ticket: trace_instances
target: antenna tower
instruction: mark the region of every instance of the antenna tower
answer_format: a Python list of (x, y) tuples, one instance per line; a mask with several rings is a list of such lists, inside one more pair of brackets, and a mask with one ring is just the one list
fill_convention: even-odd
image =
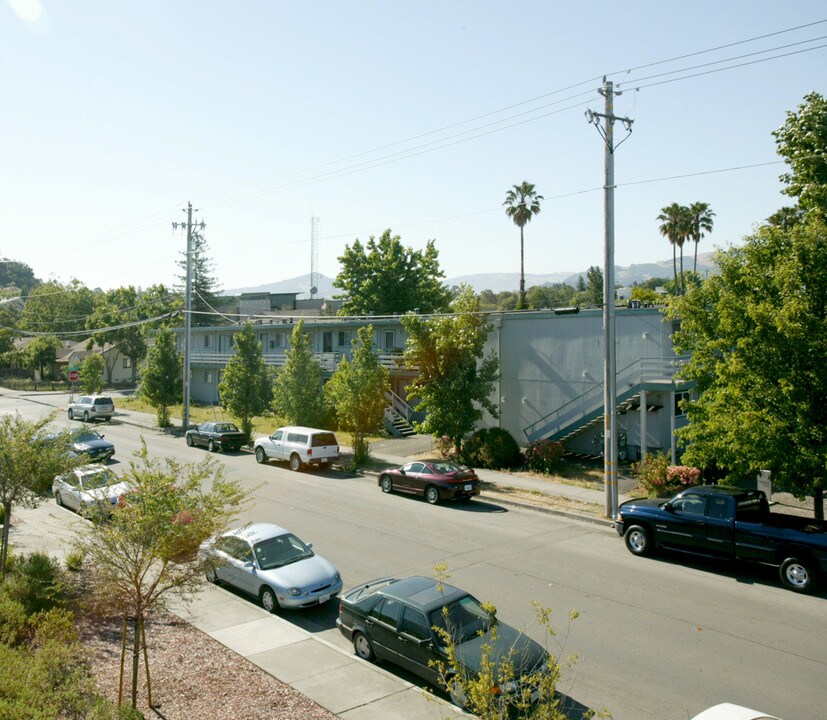
[(319, 275), (318, 268), (318, 255), (319, 225), (320, 219), (317, 217), (312, 217), (311, 222), (311, 256), (310, 293), (311, 299), (315, 299), (318, 292)]

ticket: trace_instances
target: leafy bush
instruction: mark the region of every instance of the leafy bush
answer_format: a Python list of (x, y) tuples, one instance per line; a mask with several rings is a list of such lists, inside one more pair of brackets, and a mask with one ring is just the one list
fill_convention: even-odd
[(519, 447), (515, 439), (507, 430), (500, 428), (487, 428), (476, 431), (463, 443), (461, 454), (461, 461), (471, 466), (498, 469), (510, 467), (519, 464), (522, 460)]
[(646, 454), (641, 462), (632, 464), (632, 471), (637, 475), (640, 482), (640, 487), (646, 492), (648, 497), (663, 497), (670, 496), (684, 488), (698, 483), (702, 474), (697, 467), (669, 465), (669, 457), (665, 454)]
[(12, 599), (22, 604), (28, 615), (61, 606), (66, 598), (66, 591), (62, 569), (56, 560), (41, 552), (34, 552), (29, 555), (16, 558), (13, 566), (4, 583), (4, 592)]
[(546, 439), (532, 442), (527, 448), (525, 452), (526, 463), (529, 469), (541, 473), (551, 474), (559, 465), (564, 453), (564, 448), (561, 442)]
[(27, 616), (24, 605), (10, 597), (3, 591), (0, 595), (0, 645), (14, 646), (23, 642), (28, 636)]
[(449, 460), (453, 460), (457, 459), (457, 454), (455, 444), (451, 438), (445, 435), (433, 438), (433, 443), (434, 450), (444, 459)]
[(82, 569), (85, 558), (85, 554), (81, 551), (77, 549), (72, 549), (66, 554), (65, 562), (67, 569), (72, 572), (78, 572)]

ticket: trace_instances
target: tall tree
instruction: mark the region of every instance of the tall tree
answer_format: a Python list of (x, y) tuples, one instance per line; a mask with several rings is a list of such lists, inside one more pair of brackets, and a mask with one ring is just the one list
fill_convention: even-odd
[(58, 334), (65, 339), (79, 339), (85, 335), (85, 320), (93, 312), (93, 292), (77, 280), (73, 280), (65, 285), (52, 281), (39, 285), (30, 292), (21, 314), (20, 325), (21, 329), (33, 332)]
[[(208, 254), (208, 244), (202, 232), (194, 230), (192, 234), (192, 300), (191, 304), (192, 312), (192, 324), (200, 326), (215, 325), (220, 318), (216, 318), (215, 309), (220, 289), (219, 281), (214, 277), (215, 264)], [(186, 287), (186, 275), (187, 265), (186, 252), (182, 252), (183, 258), (177, 262), (184, 274), (178, 276), (181, 283), (178, 289), (183, 293)]]
[(322, 424), (328, 412), (325, 401), (321, 367), (310, 346), (308, 336), (304, 329), (304, 324), (301, 320), (295, 327), (291, 336), (290, 346), (285, 353), (285, 365), (277, 372), (273, 388), (273, 403), (275, 411), (285, 417), (290, 424), (317, 426)]
[(91, 353), (85, 356), (82, 361), (79, 372), (79, 385), (83, 393), (88, 394), (93, 394), (98, 393), (102, 390), (103, 386), (104, 358), (101, 354)]
[(687, 407), (689, 424), (678, 432), (687, 447), (684, 457), (688, 465), (709, 466), (713, 463), (736, 479), (753, 478), (760, 468), (772, 470), (773, 487), (800, 496), (813, 495), (816, 517), (823, 517), (823, 496), (827, 478), (827, 344), (827, 225), (814, 213), (803, 222), (790, 228), (764, 225), (740, 247), (716, 254), (716, 264), (721, 270), (669, 307), (670, 316), (682, 323), (674, 338), (677, 352), (693, 354), (681, 375), (697, 383), (698, 399)]
[(700, 241), (706, 234), (712, 231), (714, 223), (713, 219), (715, 214), (711, 209), (708, 203), (702, 202), (695, 202), (688, 206), (689, 236), (694, 243), (694, 250), (693, 273), (697, 274), (697, 261), (698, 245)]
[(33, 271), (30, 266), (22, 262), (4, 258), (0, 265), (0, 288), (4, 289), (8, 288), (16, 290), (18, 294), (28, 295), (40, 282), (34, 275)]
[(214, 464), (208, 456), (200, 463), (183, 465), (169, 457), (164, 461), (149, 457), (145, 443), (121, 477), (134, 488), (128, 501), (114, 510), (108, 522), (87, 523), (77, 527), (74, 545), (88, 560), (94, 577), (88, 589), (92, 606), (109, 610), (133, 622), (132, 707), (136, 705), (137, 693), (139, 646), (148, 613), (164, 608), (170, 598), (186, 599), (204, 585), (208, 563), (196, 554), (201, 543), (224, 530), (241, 509), (247, 498), (238, 481), (225, 479), (222, 466)]
[(779, 177), (785, 184), (784, 193), (797, 199), (802, 208), (807, 212), (814, 211), (823, 214), (827, 213), (827, 136), (827, 100), (818, 92), (811, 92), (804, 97), (804, 101), (795, 112), (788, 112), (784, 124), (772, 134), (776, 138), (777, 152), (786, 160), (790, 170)]
[(536, 192), (535, 185), (524, 180), (520, 185), (515, 185), (507, 191), (505, 200), (503, 204), (506, 214), (520, 228), (520, 275), (519, 298), (517, 309), (526, 309), (524, 254), (524, 226), (536, 215), (541, 211), (540, 203), (544, 198)]
[(368, 326), (358, 329), (358, 338), (352, 342), (352, 359), (343, 358), (335, 372), (324, 387), (335, 413), (340, 427), (353, 434), (354, 463), (358, 466), (367, 460), (369, 453), (369, 445), (365, 437), (381, 427), (388, 402), (385, 395), (390, 390), (389, 371), (380, 364), (378, 354), (373, 346), (373, 326)]
[(54, 477), (85, 461), (81, 458), (74, 458), (67, 455), (66, 450), (71, 441), (71, 431), (53, 432), (47, 427), (55, 418), (55, 413), (36, 421), (25, 421), (20, 415), (4, 414), (0, 419), (0, 512), (2, 516), (2, 534), (0, 538), (0, 582), (4, 580), (8, 553), (9, 530), (13, 508), (19, 504), (25, 507), (35, 507), (50, 489)]
[(147, 353), (147, 333), (169, 322), (169, 315), (182, 306), (180, 298), (167, 290), (161, 283), (143, 291), (132, 286), (121, 287), (95, 295), (94, 310), (87, 320), (86, 327), (93, 332), (87, 348), (97, 345), (102, 351), (108, 344), (116, 349), (118, 353), (109, 353), (106, 365), (107, 378), (111, 383), (112, 371), (120, 355), (130, 359), (133, 383), (137, 377), (137, 369)]
[(683, 271), (683, 245), (689, 233), (688, 211), (686, 207), (674, 202), (662, 209), (657, 218), (660, 223), (659, 232), (668, 239), (673, 248), (673, 269), (676, 294), (682, 294), (682, 282), (679, 282), (678, 276), (676, 252), (679, 247), (681, 251), (680, 267), (682, 279)]
[(498, 361), (494, 354), (484, 355), (484, 348), (489, 330), (485, 317), (479, 312), (479, 302), (470, 286), (463, 284), (452, 304), (452, 315), (434, 317), (426, 319), (411, 314), (403, 317), (402, 322), (409, 336), (404, 358), (408, 364), (419, 369), (419, 374), (407, 388), (409, 399), (419, 400), (418, 408), (427, 412), (424, 421), (417, 424), (418, 431), (449, 438), (457, 451), (461, 450), (464, 436), (474, 430), (486, 410), (495, 418), (499, 415), (498, 407), (491, 400), (494, 384), (499, 376)]
[(156, 335), (153, 344), (149, 349), (142, 368), (139, 394), (155, 408), (159, 427), (168, 427), (170, 423), (169, 414), (169, 407), (181, 401), (182, 397), (181, 375), (183, 364), (181, 353), (177, 350), (175, 336), (169, 328), (162, 328)]
[(424, 251), (417, 251), (402, 245), (400, 235), (392, 236), (389, 228), (377, 239), (372, 235), (364, 247), (358, 239), (350, 246), (346, 246), (343, 255), (339, 259), (341, 269), (333, 284), (344, 291), (343, 295), (335, 296), (344, 300), (339, 315), (380, 315), (401, 314), (411, 311), (426, 313), (445, 311), (450, 301), (450, 292), (442, 283), (445, 275), (439, 267), (438, 254), (433, 240), (428, 241)]
[(57, 355), (63, 348), (63, 343), (56, 337), (52, 335), (42, 335), (34, 338), (29, 344), (26, 349), (26, 356), (28, 367), (37, 370), (41, 380), (45, 379), (47, 374), (47, 369), (55, 362)]
[(240, 332), (235, 333), (234, 340), (235, 353), (231, 356), (223, 373), (219, 388), (221, 404), (232, 416), (238, 418), (242, 430), (249, 440), (252, 433), (252, 418), (270, 408), (273, 396), (273, 374), (265, 362), (261, 343), (256, 337), (252, 324), (248, 322)]
[(604, 300), (603, 296), (604, 280), (601, 269), (597, 266), (590, 266), (587, 272), (587, 293), (590, 304), (597, 306), (602, 306)]

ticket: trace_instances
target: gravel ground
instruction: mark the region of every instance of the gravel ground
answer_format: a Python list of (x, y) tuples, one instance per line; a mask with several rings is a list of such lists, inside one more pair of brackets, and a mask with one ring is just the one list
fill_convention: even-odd
[[(232, 718), (236, 720), (336, 720), (337, 716), (318, 705), (291, 687), (279, 681), (200, 631), (171, 614), (160, 614), (147, 623), (145, 630), (148, 652), (153, 706), (157, 707), (157, 712), (149, 709), (147, 701), (145, 666), (141, 656), (139, 678), (138, 707), (148, 719), (159, 717), (169, 720), (214, 720), (218, 718)], [(92, 671), (97, 680), (99, 692), (114, 702), (118, 699), (119, 673), (122, 638), (122, 620), (115, 618), (86, 621), (82, 629), (84, 645), (90, 650)], [(124, 696), (128, 703), (131, 690), (131, 634), (125, 667)]]

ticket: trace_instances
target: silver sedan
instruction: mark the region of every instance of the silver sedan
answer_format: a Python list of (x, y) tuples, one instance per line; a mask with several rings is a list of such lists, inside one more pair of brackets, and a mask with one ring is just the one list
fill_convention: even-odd
[(342, 588), (341, 575), (334, 566), (288, 530), (269, 523), (257, 523), (233, 530), (203, 544), (199, 552), (201, 558), (208, 561), (207, 578), (213, 582), (221, 581), (257, 598), (268, 612), (275, 612), (280, 608), (294, 609), (319, 605), (338, 595)]
[(120, 496), (131, 490), (131, 485), (123, 481), (110, 470), (100, 464), (91, 464), (77, 468), (55, 478), (52, 487), (53, 496), (59, 506), (67, 506), (84, 515), (88, 515), (97, 509), (107, 515), (117, 503)]

